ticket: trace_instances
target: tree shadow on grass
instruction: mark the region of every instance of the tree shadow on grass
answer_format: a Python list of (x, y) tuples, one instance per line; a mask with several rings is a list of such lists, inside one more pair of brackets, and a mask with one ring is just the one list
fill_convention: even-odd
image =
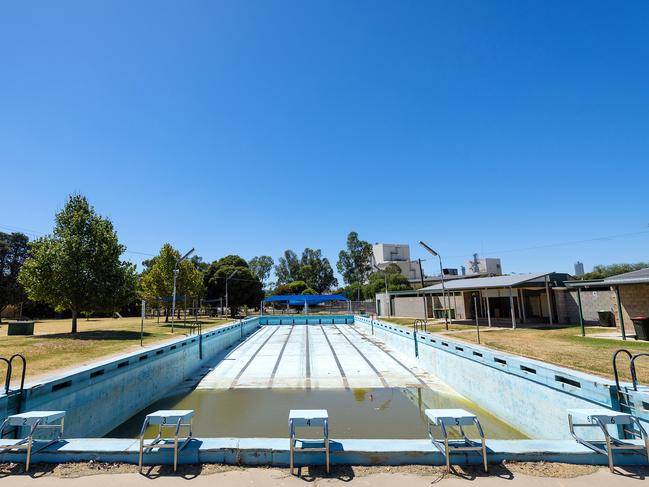
[[(38, 338), (51, 339), (61, 339), (84, 340), (90, 341), (95, 340), (99, 341), (102, 340), (134, 340), (132, 341), (139, 340), (141, 335), (139, 331), (117, 330), (93, 330), (89, 331), (80, 331), (75, 334), (69, 333), (60, 333), (37, 335)], [(147, 337), (152, 336), (152, 333), (144, 332), (142, 337)]]

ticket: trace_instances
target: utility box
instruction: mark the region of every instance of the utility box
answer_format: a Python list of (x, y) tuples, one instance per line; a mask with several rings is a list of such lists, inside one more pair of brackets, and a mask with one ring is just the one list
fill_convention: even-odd
[(8, 324), (7, 335), (11, 336), (14, 335), (34, 335), (34, 321), (16, 321), (14, 322), (9, 322)]

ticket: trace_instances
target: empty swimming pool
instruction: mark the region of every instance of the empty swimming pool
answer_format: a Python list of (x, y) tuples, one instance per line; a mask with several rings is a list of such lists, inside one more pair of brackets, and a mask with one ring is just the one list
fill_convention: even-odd
[(523, 434), (460, 395), (433, 375), (420, 368), (415, 361), (372, 336), (363, 328), (353, 324), (323, 324), (318, 322), (308, 324), (288, 324), (263, 326), (216, 363), (204, 375), (193, 390), (180, 392), (152, 404), (106, 436), (133, 437), (138, 434), (145, 415), (155, 409), (195, 409), (194, 433), (202, 437), (281, 437), (286, 435), (288, 410), (292, 409), (323, 408), (329, 411), (332, 435), (341, 438), (422, 438), (426, 436), (425, 408), (463, 408), (478, 414), (487, 434), (493, 438), (525, 438)]

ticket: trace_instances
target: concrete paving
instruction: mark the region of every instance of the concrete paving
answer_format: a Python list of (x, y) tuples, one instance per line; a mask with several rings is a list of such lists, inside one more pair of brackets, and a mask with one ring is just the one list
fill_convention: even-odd
[(509, 486), (542, 487), (551, 486), (574, 487), (598, 487), (643, 485), (646, 478), (644, 473), (622, 472), (614, 475), (603, 469), (591, 474), (572, 478), (558, 478), (536, 477), (510, 472), (506, 469), (484, 476), (471, 476), (444, 475), (437, 472), (426, 473), (421, 471), (416, 474), (398, 471), (376, 473), (365, 476), (361, 475), (357, 476), (353, 468), (338, 472), (334, 472), (329, 476), (310, 476), (310, 472), (302, 472), (303, 477), (290, 476), (287, 470), (271, 469), (241, 469), (210, 475), (199, 474), (202, 469), (198, 468), (185, 474), (159, 473), (153, 472), (147, 476), (134, 473), (94, 475), (74, 478), (62, 478), (47, 474), (33, 475), (12, 475), (2, 479), (2, 484), (9, 487), (50, 486), (56, 487), (65, 486), (74, 487), (93, 486), (100, 482), (103, 487), (134, 487), (149, 484), (157, 486), (207, 486), (238, 487), (261, 486), (295, 487), (313, 485), (380, 487), (391, 487), (395, 485), (406, 485), (410, 487), (429, 487), (433, 484), (453, 486)]
[(364, 329), (351, 325), (287, 325), (277, 326), (269, 325), (262, 328), (234, 350), (213, 370), (205, 376), (198, 386), (199, 389), (262, 388), (359, 388), (424, 387), (451, 390), (434, 376), (418, 367), (406, 354), (402, 355), (366, 333)]

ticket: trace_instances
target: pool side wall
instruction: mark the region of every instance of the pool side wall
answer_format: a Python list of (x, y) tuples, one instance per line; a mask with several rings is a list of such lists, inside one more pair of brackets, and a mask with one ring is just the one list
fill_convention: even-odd
[[(398, 352), (414, 358), (422, 368), (438, 377), (468, 399), (476, 403), (531, 438), (540, 439), (571, 439), (567, 421), (566, 409), (602, 407), (618, 410), (614, 382), (590, 374), (582, 373), (543, 362), (514, 355), (428, 333), (417, 332), (416, 341), (413, 330), (365, 317), (355, 316), (355, 323)], [(588, 429), (580, 430), (584, 437), (598, 438), (602, 435)], [(644, 410), (641, 418), (649, 421), (649, 411)], [(610, 428), (611, 434), (618, 435), (617, 428)]]
[[(65, 421), (65, 438), (74, 438), (103, 436), (149, 405), (165, 396), (198, 374), (203, 366), (216, 360), (244, 338), (259, 328), (258, 319), (252, 318), (236, 324), (221, 327), (202, 333), (202, 360), (199, 356), (201, 340), (198, 336), (184, 337), (160, 346), (147, 347), (141, 351), (127, 354), (77, 370), (60, 377), (27, 386), (20, 411), (39, 410), (67, 410)], [(0, 420), (12, 412), (10, 401), (4, 395), (0, 397)]]

